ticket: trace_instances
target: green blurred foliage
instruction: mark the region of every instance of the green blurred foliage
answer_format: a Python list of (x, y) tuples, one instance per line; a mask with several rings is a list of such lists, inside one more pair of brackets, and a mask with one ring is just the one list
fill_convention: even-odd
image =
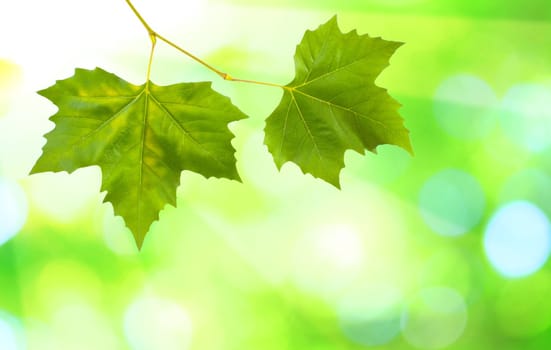
[[(251, 118), (232, 125), (238, 168), (245, 183), (208, 179), (183, 171), (178, 192), (178, 208), (167, 207), (153, 226), (139, 254), (124, 223), (102, 199), (99, 168), (87, 168), (68, 174), (26, 175), (42, 147), (40, 136), (53, 126), (44, 121), (56, 110), (33, 94), (29, 81), (40, 72), (50, 72), (40, 82), (44, 88), (60, 77), (43, 62), (53, 62), (46, 53), (27, 60), (1, 59), (0, 72), (0, 348), (13, 349), (328, 349), (472, 349), (539, 350), (551, 347), (550, 281), (547, 249), (542, 259), (534, 260), (541, 248), (549, 247), (551, 148), (544, 142), (535, 149), (532, 142), (547, 131), (551, 110), (546, 98), (550, 89), (551, 5), (543, 0), (520, 2), (408, 0), (397, 1), (269, 1), (195, 1), (203, 7), (196, 20), (210, 29), (192, 32), (179, 20), (166, 35), (199, 53), (211, 63), (235, 76), (287, 84), (293, 75), (292, 54), (305, 29), (313, 29), (337, 12), (342, 28), (406, 43), (378, 81), (403, 105), (400, 111), (411, 134), (415, 157), (390, 146), (381, 147), (378, 155), (346, 153), (341, 192), (287, 164), (278, 172), (264, 144), (261, 128), (281, 96), (281, 91), (214, 80), (213, 88), (227, 95)], [(147, 39), (137, 24), (125, 45), (106, 48), (96, 58), (129, 79), (145, 78)], [(217, 79), (172, 51), (160, 50), (153, 69), (153, 80), (158, 84)], [(440, 217), (421, 209), (433, 206), (422, 201), (421, 193), (448, 193), (470, 199), (475, 187), (446, 176), (450, 168), (475, 181), (484, 198), (484, 205), (462, 212), (460, 206)], [(519, 239), (491, 240), (489, 226), (506, 205), (523, 202), (538, 221), (527, 221), (518, 213)], [(65, 77), (87, 54), (69, 49), (66, 62), (55, 56)], [(493, 251), (501, 246), (510, 249), (507, 264)], [(434, 195), (436, 203), (448, 208), (449, 198)], [(448, 225), (456, 225), (461, 234), (446, 235)], [(105, 26), (122, 30), (126, 27), (105, 20)], [(112, 10), (118, 16), (128, 13), (122, 6)], [(469, 124), (480, 133), (476, 138), (469, 134)], [(0, 13), (10, 13), (10, 5), (2, 4)], [(11, 57), (9, 52), (0, 50), (0, 57)]]

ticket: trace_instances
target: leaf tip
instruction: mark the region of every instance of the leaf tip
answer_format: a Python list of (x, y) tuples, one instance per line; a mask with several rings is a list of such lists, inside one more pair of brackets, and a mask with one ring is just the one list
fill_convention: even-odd
[(399, 41), (390, 41), (394, 44), (395, 48), (394, 46), (394, 51), (395, 51), (406, 44), (405, 42)]
[(135, 236), (134, 236), (137, 249), (139, 250), (137, 251), (141, 251), (141, 249), (142, 249), (145, 238), (146, 237), (139, 238)]
[(414, 157), (415, 155), (409, 134), (409, 130), (405, 129), (406, 132), (405, 139), (404, 139), (391, 144), (397, 146), (400, 148), (406, 151), (410, 156)]
[(32, 175), (49, 171), (46, 167), (43, 166), (42, 161), (42, 157), (44, 156), (42, 156), (38, 158), (33, 166), (29, 172), (29, 175)]
[(414, 157), (416, 155), (415, 154), (411, 140), (411, 137), (409, 136), (410, 132), (407, 128), (404, 127), (406, 133), (405, 138), (401, 144), (398, 145), (410, 154), (410, 156)]
[(35, 164), (28, 173), (29, 176), (32, 175), (36, 174), (41, 172), (41, 171), (37, 169), (36, 164)]
[(243, 181), (239, 173), (235, 167), (234, 172), (230, 178), (230, 180), (232, 180), (236, 181), (240, 183), (243, 183)]
[(145, 239), (151, 227), (151, 225), (144, 229), (143, 227), (141, 228), (134, 229), (130, 227), (126, 221), (127, 220), (123, 217), (124, 220), (126, 225), (129, 229), (131, 232), (139, 252), (142, 249)]
[(320, 177), (320, 178), (334, 187), (339, 190), (341, 190), (340, 177), (338, 173), (336, 177)]
[(46, 89), (42, 89), (38, 91), (36, 91), (37, 94), (43, 97), (47, 98), (47, 91), (50, 89), (48, 88), (44, 88)]
[(326, 23), (326, 25), (332, 26), (336, 28), (337, 29), (339, 29), (338, 23), (338, 19), (337, 14), (334, 14)]
[(415, 153), (411, 144), (411, 142), (412, 141), (408, 140), (407, 145), (403, 148), (411, 155), (409, 156), (415, 157)]

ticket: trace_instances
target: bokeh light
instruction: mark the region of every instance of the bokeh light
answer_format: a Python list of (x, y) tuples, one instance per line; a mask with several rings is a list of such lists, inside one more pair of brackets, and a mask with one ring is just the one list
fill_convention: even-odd
[(501, 124), (504, 131), (509, 138), (520, 146), (532, 152), (538, 152), (542, 151), (548, 147), (551, 141), (549, 137), (551, 133), (551, 90), (545, 86), (534, 84), (520, 84), (510, 88), (503, 99), (502, 106)]
[(479, 139), (485, 137), (496, 123), (498, 115), (498, 100), (492, 88), (484, 80), (472, 75), (463, 74), (453, 76), (448, 78), (442, 82), (436, 91), (434, 99), (434, 113), (439, 126), (449, 134), (455, 137), (463, 139)]
[(142, 296), (134, 300), (125, 312), (124, 321), (124, 331), (128, 342), (132, 350), (153, 350), (161, 348), (168, 350), (187, 350), (191, 344), (192, 336), (192, 321), (185, 309), (175, 302), (153, 296)]
[(303, 290), (324, 296), (332, 295), (347, 286), (360, 273), (364, 259), (364, 244), (357, 228), (349, 224), (336, 223), (320, 227), (306, 233), (304, 237), (297, 243), (294, 261), (293, 276), (296, 283)]
[(370, 283), (363, 287), (357, 288), (345, 294), (339, 301), (337, 305), (337, 311), (341, 328), (344, 333), (349, 339), (355, 343), (367, 346), (378, 346), (386, 344), (393, 340), (400, 332), (400, 323), (403, 306), (403, 298), (402, 294), (398, 288), (388, 284)]
[(426, 181), (420, 192), (419, 199), (419, 204), (422, 217), (430, 228), (441, 235), (450, 236), (457, 236), (465, 233), (472, 229), (481, 219), (485, 206), (485, 201), (484, 194), (480, 185), (474, 177), (463, 171), (452, 169), (448, 169), (439, 172)]
[(21, 67), (10, 61), (0, 57), (0, 119), (7, 110), (8, 110), (11, 103), (11, 97), (17, 93), (19, 89), (22, 77), (21, 76), (22, 74)]
[(28, 296), (33, 298), (45, 312), (51, 313), (65, 306), (70, 303), (83, 303), (95, 305), (100, 303), (103, 289), (102, 282), (95, 271), (89, 267), (77, 261), (71, 260), (62, 259), (51, 261), (33, 273), (35, 277), (32, 290), (28, 291)]
[(501, 207), (493, 216), (487, 226), (484, 237), (484, 248), (489, 260), (498, 272), (507, 277), (520, 277), (529, 275), (540, 269), (549, 257), (551, 246), (551, 228), (547, 216), (536, 206), (529, 202), (523, 201), (516, 201)]
[(462, 335), (467, 323), (467, 307), (461, 295), (451, 288), (441, 287), (430, 287), (422, 290), (409, 301), (407, 308), (402, 315), (402, 330), (404, 338), (412, 345), (421, 349), (441, 349), (453, 343)]
[(75, 302), (69, 301), (52, 312), (52, 332), (56, 346), (60, 349), (74, 349), (91, 350), (96, 349), (115, 350), (120, 349), (122, 345), (115, 335), (115, 330), (109, 323), (104, 315), (95, 307), (89, 304), (82, 302)]
[(24, 343), (22, 340), (22, 331), (21, 327), (20, 322), (11, 315), (5, 312), (0, 311), (0, 349), (5, 350), (21, 350), (25, 348)]
[(27, 220), (28, 210), (26, 196), (21, 187), (16, 183), (7, 180), (0, 177), (0, 246), (6, 242), (19, 232)]
[(165, 349), (359, 350), (363, 349), (536, 350), (551, 349), (551, 276), (549, 271), (551, 194), (551, 30), (549, 0), (508, 1), (374, 0), (132, 0), (145, 19), (160, 33), (231, 76), (286, 85), (295, 71), (293, 53), (306, 29), (313, 29), (336, 14), (342, 32), (353, 31), (404, 43), (375, 82), (400, 103), (399, 112), (410, 132), (415, 156), (388, 144), (364, 155), (346, 151), (340, 190), (302, 173), (299, 167), (288, 162), (279, 171), (264, 143), (264, 122), (281, 99), (282, 89), (226, 81), (159, 41), (150, 78), (158, 85), (213, 80), (213, 88), (224, 94), (250, 118), (230, 125), (241, 182), (204, 178), (185, 170), (177, 194), (178, 207), (162, 210), (140, 252), (123, 221), (103, 199), (100, 168), (92, 167), (73, 172), (28, 175), (46, 140), (42, 136), (54, 127), (49, 118), (58, 108), (36, 92), (72, 75), (75, 68), (104, 68), (135, 84), (144, 83), (151, 40), (124, 1), (99, 0), (91, 2), (25, 0), (0, 2), (0, 98), (0, 311), (0, 350), (132, 350)]

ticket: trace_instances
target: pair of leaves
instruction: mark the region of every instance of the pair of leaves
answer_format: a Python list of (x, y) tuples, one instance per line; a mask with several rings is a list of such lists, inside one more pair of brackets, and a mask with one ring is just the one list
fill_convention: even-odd
[[(212, 90), (210, 82), (184, 83), (167, 86), (158, 86), (149, 81), (140, 86), (135, 86), (101, 69), (89, 70), (77, 69), (73, 77), (61, 81), (39, 93), (53, 102), (60, 110), (50, 119), (57, 125), (46, 137), (47, 142), (31, 173), (54, 171), (72, 171), (82, 167), (98, 165), (102, 172), (102, 191), (108, 191), (105, 200), (112, 203), (116, 214), (123, 217), (140, 248), (150, 226), (166, 204), (176, 205), (176, 191), (182, 170), (191, 170), (204, 176), (239, 180), (231, 140), (233, 136), (227, 124), (247, 117), (224, 96)], [(314, 31), (307, 31), (295, 54), (296, 74), (294, 80), (285, 87), (281, 103), (266, 120), (265, 141), (279, 169), (287, 160), (296, 163), (303, 171), (339, 187), (339, 174), (344, 165), (344, 153), (348, 148), (363, 154), (365, 149), (372, 151), (380, 144), (395, 144), (411, 152), (408, 133), (398, 112), (399, 104), (390, 97), (385, 90), (375, 85), (374, 80), (388, 64), (391, 56), (401, 44), (351, 32), (343, 35), (334, 18)]]

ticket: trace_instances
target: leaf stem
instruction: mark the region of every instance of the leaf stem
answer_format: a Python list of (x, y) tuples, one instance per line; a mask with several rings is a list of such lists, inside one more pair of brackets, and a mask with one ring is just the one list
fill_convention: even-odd
[(163, 41), (170, 46), (184, 54), (199, 63), (215, 73), (223, 78), (227, 74), (221, 71), (202, 60), (188, 51), (182, 48), (168, 39), (163, 36), (159, 34), (155, 35), (162, 41)]
[(157, 37), (153, 34), (150, 34), (151, 44), (151, 48), (150, 53), (147, 70), (146, 83), (146, 87), (150, 86), (149, 85), (151, 72), (152, 64), (154, 56), (155, 49), (157, 41)]
[(235, 78), (228, 74), (214, 67), (185, 49), (176, 44), (170, 40), (154, 31), (150, 25), (144, 19), (130, 0), (125, 0), (128, 5), (147, 31), (150, 37), (152, 44), (147, 74), (147, 83), (149, 83), (152, 61), (157, 39), (162, 41), (192, 59), (218, 75), (223, 79), (228, 81), (239, 82), (267, 86), (276, 87), (284, 89), (289, 89), (288, 87), (273, 83), (253, 80)]
[(148, 32), (150, 35), (155, 33), (149, 25), (137, 10), (130, 0), (125, 0), (128, 5), (136, 16), (137, 17)]

